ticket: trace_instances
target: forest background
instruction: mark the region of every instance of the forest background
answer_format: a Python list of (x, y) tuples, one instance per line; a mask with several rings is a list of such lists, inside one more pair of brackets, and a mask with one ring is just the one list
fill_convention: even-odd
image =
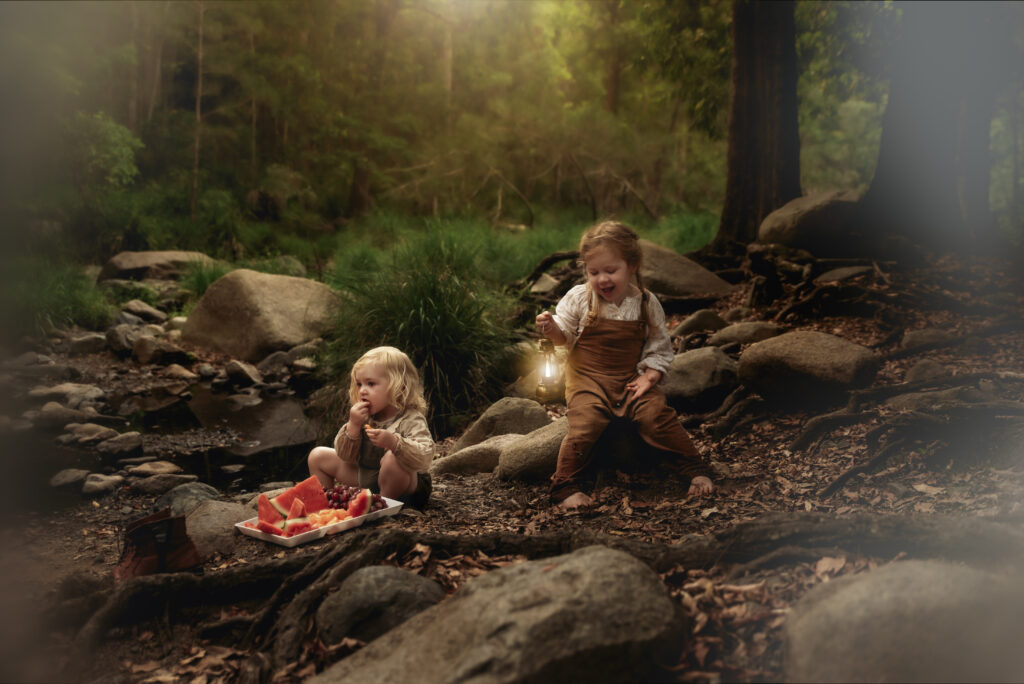
[[(3, 53), (2, 187), (5, 336), (10, 339), (54, 326), (104, 327), (120, 297), (148, 294), (103, 292), (82, 271), (123, 250), (180, 249), (201, 251), (223, 260), (216, 268), (196, 269), (186, 282), (195, 296), (181, 305), (184, 314), (213, 279), (239, 265), (277, 272), (301, 271), (348, 293), (351, 304), (339, 319), (333, 366), (343, 368), (359, 350), (385, 341), (410, 350), (448, 413), (469, 408), (495, 357), (522, 326), (511, 287), (552, 251), (572, 249), (582, 228), (599, 217), (615, 216), (634, 224), (642, 235), (684, 253), (708, 243), (716, 233), (726, 192), (733, 3), (648, 0), (318, 0), (303, 2), (105, 2), (0, 4), (0, 49)], [(889, 2), (796, 2), (800, 189), (806, 194), (830, 190), (866, 191), (874, 176), (892, 67), (901, 38), (901, 7)], [(1008, 69), (993, 100), (990, 131), (989, 207), (1001, 233), (1015, 245), (1022, 241), (1021, 165), (1024, 80), (1020, 66)], [(1024, 64), (1024, 4), (1008, 3), (1015, 65)]]

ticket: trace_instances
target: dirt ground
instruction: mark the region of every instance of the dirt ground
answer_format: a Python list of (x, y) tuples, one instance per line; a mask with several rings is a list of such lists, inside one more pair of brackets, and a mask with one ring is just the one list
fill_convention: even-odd
[[(704, 424), (691, 430), (698, 448), (716, 464), (716, 490), (710, 498), (686, 499), (687, 484), (668, 466), (645, 472), (607, 471), (598, 486), (595, 507), (568, 512), (549, 506), (545, 485), (501, 482), (488, 475), (436, 477), (433, 500), (424, 512), (408, 512), (372, 523), (434, 533), (473, 535), (501, 531), (527, 535), (578, 527), (668, 545), (693, 534), (710, 535), (772, 513), (818, 512), (840, 516), (858, 513), (969, 516), (1024, 526), (1024, 463), (1019, 444), (1001, 440), (989, 451), (936, 459), (940, 444), (924, 444), (885, 463), (877, 472), (854, 477), (827, 499), (818, 494), (844, 471), (868, 458), (871, 431), (899, 412), (882, 407), (866, 421), (833, 430), (807, 449), (795, 450), (790, 446), (814, 411), (775, 411), (770, 408), (750, 424), (715, 439)], [(74, 633), (42, 623), (45, 605), (56, 597), (111, 582), (125, 522), (151, 511), (154, 499), (123, 490), (98, 500), (74, 500), (51, 511), (12, 513), (0, 522), (3, 573), (0, 578), (0, 609), (13, 618), (0, 633), (0, 681), (51, 681), (69, 676), (57, 666)], [(683, 681), (779, 681), (782, 677), (781, 629), (791, 604), (816, 584), (893, 561), (899, 557), (871, 558), (836, 549), (739, 574), (731, 567), (679, 568), (663, 574), (667, 587), (693, 620), (692, 637), (677, 663), (663, 673)], [(222, 646), (198, 644), (186, 627), (167, 629), (140, 627), (112, 631), (95, 655), (93, 666), (71, 678), (92, 681), (234, 681), (244, 654)], [(968, 305), (976, 293), (998, 290), (1015, 298), (1017, 312), (1023, 311), (1020, 284), (1004, 264), (946, 261), (929, 274), (929, 284), (968, 304), (957, 309), (903, 310), (907, 329), (938, 327), (964, 334), (989, 324), (989, 313)], [(898, 384), (909, 367), (923, 359), (934, 359), (956, 374), (1024, 371), (1024, 332), (1018, 330), (884, 362), (875, 384)], [(474, 575), (516, 560), (481, 557), (430, 558), (430, 548), (392, 561), (438, 580), (449, 592)], [(834, 333), (885, 352), (896, 348), (877, 318), (824, 315), (785, 321), (790, 327)], [(265, 559), (317, 553), (338, 540), (332, 538), (290, 550), (249, 538), (243, 539), (235, 556), (209, 558), (202, 571), (212, 573)], [(1000, 399), (1024, 400), (1024, 382), (994, 383)], [(316, 671), (311, 663), (298, 663), (288, 676), (298, 680)], [(723, 311), (743, 301), (740, 293), (718, 305)], [(446, 436), (441, 445), (449, 449), (454, 436)], [(565, 408), (554, 404), (548, 408), (556, 415)], [(127, 378), (127, 370), (108, 377)]]

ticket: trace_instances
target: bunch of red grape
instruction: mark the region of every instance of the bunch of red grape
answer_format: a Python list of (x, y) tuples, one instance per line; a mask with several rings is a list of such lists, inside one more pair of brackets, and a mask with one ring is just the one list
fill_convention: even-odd
[[(325, 488), (329, 508), (340, 509), (347, 509), (349, 501), (362, 491), (362, 488), (337, 484), (330, 488)], [(380, 494), (374, 493), (372, 497), (370, 512), (381, 510), (387, 507), (387, 503)]]

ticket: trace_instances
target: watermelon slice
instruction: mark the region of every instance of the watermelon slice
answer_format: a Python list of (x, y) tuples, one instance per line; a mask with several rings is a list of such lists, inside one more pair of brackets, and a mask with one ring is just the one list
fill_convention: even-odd
[(313, 529), (308, 517), (303, 516), (301, 517), (286, 519), (284, 523), (284, 536), (291, 537), (308, 531)]
[(368, 489), (362, 489), (356, 496), (351, 499), (346, 509), (352, 517), (359, 517), (369, 512), (373, 499), (372, 492)]
[(262, 532), (279, 536), (285, 536), (285, 531), (278, 527), (270, 523), (260, 520), (257, 524), (256, 528)]
[(300, 499), (303, 503), (307, 512), (314, 512), (328, 507), (326, 495), (318, 479), (314, 475), (286, 490), (269, 501), (280, 514), (282, 518), (287, 518), (294, 499)]
[(277, 496), (270, 500), (271, 505), (278, 511), (282, 518), (286, 518), (289, 512), (292, 502), (295, 498), (294, 486), (286, 490)]
[(292, 501), (286, 521), (291, 519), (306, 518), (306, 510), (302, 500), (296, 498)]
[(275, 525), (285, 518), (272, 504), (269, 498), (264, 494), (260, 494), (257, 501), (258, 505), (258, 520), (273, 525)]
[(315, 475), (310, 477), (296, 485), (292, 488), (296, 498), (301, 499), (307, 512), (312, 513), (328, 507), (327, 497), (323, 487)]

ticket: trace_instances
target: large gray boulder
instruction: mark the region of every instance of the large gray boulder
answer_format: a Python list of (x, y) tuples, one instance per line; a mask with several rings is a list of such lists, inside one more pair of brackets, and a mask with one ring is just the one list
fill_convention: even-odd
[(630, 682), (645, 681), (654, 663), (671, 651), (677, 656), (684, 624), (657, 573), (628, 554), (603, 547), (588, 547), (570, 554), (508, 566), (468, 581), (454, 596), (422, 612), (310, 680), (316, 684), (362, 681), (385, 682), (415, 681), (421, 684), (448, 682), (554, 682), (561, 681)]
[(850, 228), (858, 202), (856, 193), (835, 191), (796, 198), (764, 217), (758, 231), (758, 243), (777, 244), (810, 251), (817, 257), (848, 256), (851, 249), (860, 245), (853, 245), (854, 239), (850, 234)]
[(432, 475), (445, 474), (471, 474), (493, 472), (498, 465), (501, 452), (511, 444), (523, 437), (519, 434), (504, 434), (493, 436), (479, 443), (466, 447), (443, 458), (435, 460), (429, 469)]
[(539, 481), (548, 478), (554, 473), (558, 452), (562, 442), (568, 431), (568, 420), (563, 417), (516, 440), (500, 452), (498, 466), (494, 472), (499, 479), (506, 480), (514, 479)]
[(186, 515), (186, 526), (188, 535), (192, 540), (202, 558), (206, 560), (216, 553), (226, 556), (234, 553), (239, 540), (243, 536), (234, 529), (235, 523), (241, 522), (253, 517), (253, 510), (241, 504), (215, 500), (208, 500), (202, 502)]
[(646, 287), (658, 294), (673, 296), (707, 295), (718, 297), (727, 295), (734, 290), (734, 286), (697, 263), (672, 250), (641, 238), (640, 243), (643, 254), (643, 261), (640, 273)]
[(874, 379), (880, 364), (878, 356), (870, 349), (836, 336), (815, 331), (793, 331), (752, 344), (740, 356), (738, 372), (740, 382), (767, 400), (787, 405), (806, 405), (821, 401), (836, 401), (844, 398), (850, 390), (866, 386)]
[(690, 413), (706, 412), (718, 406), (739, 384), (737, 379), (738, 363), (717, 347), (704, 347), (676, 355), (665, 378), (660, 386), (668, 402), (677, 410)]
[(117, 279), (135, 280), (176, 278), (182, 274), (192, 262), (211, 264), (215, 262), (211, 257), (198, 252), (169, 250), (167, 251), (122, 252), (114, 256), (106, 263), (98, 276), (98, 280)]
[(1024, 628), (1024, 583), (1018, 575), (1009, 576), (940, 561), (906, 561), (893, 563), (862, 574), (847, 576), (819, 586), (806, 594), (793, 609), (784, 629), (786, 660), (785, 681), (804, 682), (1024, 682), (1024, 651), (1019, 647)]
[(182, 334), (183, 342), (221, 352), (245, 361), (257, 363), (273, 351), (286, 350), (327, 333), (340, 302), (340, 296), (328, 286), (305, 278), (260, 273), (246, 269), (238, 269), (227, 274), (210, 285), (188, 318)]
[(462, 449), (481, 442), (493, 436), (505, 434), (526, 434), (550, 423), (551, 419), (546, 410), (539, 402), (527, 398), (504, 397), (493, 404), (462, 434), (452, 447), (452, 454)]
[(390, 566), (368, 566), (355, 571), (340, 584), (337, 590), (324, 599), (316, 613), (317, 632), (324, 644), (337, 644), (347, 637), (369, 642), (444, 599), (446, 593), (436, 582), (408, 571)]

